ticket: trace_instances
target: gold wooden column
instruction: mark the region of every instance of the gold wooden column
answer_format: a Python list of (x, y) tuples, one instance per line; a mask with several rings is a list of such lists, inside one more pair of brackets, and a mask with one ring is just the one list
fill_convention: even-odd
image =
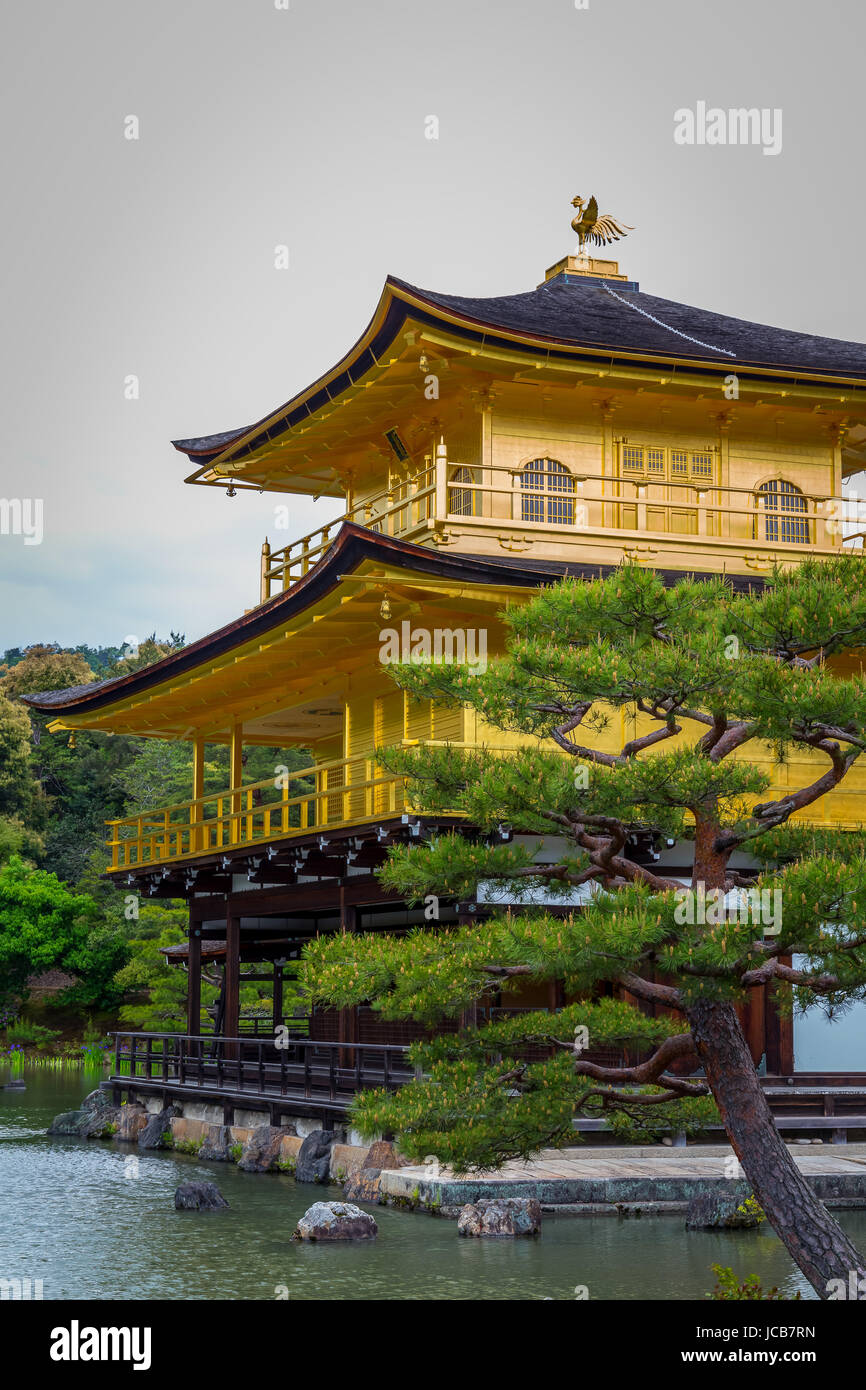
[(231, 844), (240, 843), (241, 833), (241, 813), (242, 809), (240, 788), (242, 783), (243, 771), (242, 755), (243, 751), (243, 724), (237, 720), (231, 725), (230, 746), (230, 780), (232, 817), (231, 822)]
[(190, 808), (190, 847), (192, 851), (200, 850), (203, 846), (203, 828), (201, 823), (203, 819), (203, 806), (200, 799), (204, 797), (204, 770), (205, 742), (203, 737), (196, 737), (193, 744), (193, 765), (192, 796), (193, 804)]

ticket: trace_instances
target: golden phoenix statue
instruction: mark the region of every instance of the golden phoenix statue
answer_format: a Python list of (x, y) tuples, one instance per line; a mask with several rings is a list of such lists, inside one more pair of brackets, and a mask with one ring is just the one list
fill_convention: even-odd
[(578, 194), (572, 201), (572, 206), (578, 208), (578, 214), (570, 224), (579, 237), (579, 251), (581, 255), (585, 254), (586, 244), (604, 245), (618, 240), (635, 228), (620, 224), (610, 215), (599, 215), (597, 198), (591, 196), (588, 202)]

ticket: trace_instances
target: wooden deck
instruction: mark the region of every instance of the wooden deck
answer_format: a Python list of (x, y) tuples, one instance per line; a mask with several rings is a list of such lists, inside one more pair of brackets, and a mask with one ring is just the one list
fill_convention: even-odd
[(341, 1044), (288, 1036), (284, 1046), (276, 1046), (273, 1036), (261, 1038), (202, 1035), (116, 1033), (114, 1064), (106, 1085), (117, 1092), (130, 1088), (146, 1094), (252, 1108), (263, 1108), (275, 1114), (299, 1109), (306, 1113), (344, 1115), (358, 1092), (367, 1089), (396, 1090), (415, 1075), (406, 1060), (406, 1047), (383, 1044)]
[[(299, 1027), (297, 1035), (284, 1038), (278, 1046), (271, 1031), (261, 1037), (243, 1036), (125, 1033), (115, 1034), (114, 1066), (105, 1085), (118, 1093), (129, 1089), (168, 1100), (196, 1100), (231, 1108), (261, 1109), (271, 1114), (298, 1113), (334, 1118), (345, 1116), (358, 1092), (368, 1089), (396, 1090), (415, 1076), (405, 1045), (331, 1042), (309, 1039)], [(789, 1078), (763, 1077), (761, 1082), (780, 1132), (829, 1137), (834, 1144), (846, 1144), (849, 1131), (866, 1131), (866, 1076), (828, 1074)], [(605, 1131), (604, 1119), (575, 1118), (574, 1129), (582, 1134)], [(711, 1125), (709, 1131), (721, 1131), (721, 1125)]]

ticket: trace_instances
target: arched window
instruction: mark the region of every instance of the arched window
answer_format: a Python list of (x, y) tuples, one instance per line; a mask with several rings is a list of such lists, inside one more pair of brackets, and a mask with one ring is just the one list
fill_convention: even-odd
[(770, 542), (786, 544), (810, 544), (809, 523), (806, 516), (807, 504), (802, 492), (792, 483), (783, 479), (773, 479), (761, 485), (757, 494), (759, 510), (763, 517), (763, 537), (756, 527), (756, 537)]
[(521, 478), (522, 498), (522, 520), (533, 522), (544, 522), (555, 525), (573, 525), (575, 516), (574, 499), (575, 481), (567, 468), (558, 461), (548, 458), (538, 458), (524, 465)]
[(458, 465), (453, 468), (450, 478), (448, 509), (449, 514), (453, 515), (472, 516), (478, 514), (478, 494), (472, 489), (471, 484), (478, 481), (475, 475), (475, 470), (465, 465)]

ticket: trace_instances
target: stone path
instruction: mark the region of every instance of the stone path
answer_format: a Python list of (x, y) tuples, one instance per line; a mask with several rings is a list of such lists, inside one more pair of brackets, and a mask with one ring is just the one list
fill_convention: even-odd
[[(697, 1145), (680, 1149), (664, 1147), (605, 1148), (590, 1146), (561, 1150), (544, 1150), (532, 1163), (510, 1162), (497, 1172), (457, 1177), (448, 1169), (431, 1164), (382, 1172), (381, 1191), (398, 1204), (453, 1207), (485, 1197), (534, 1196), (547, 1206), (598, 1208), (659, 1203), (680, 1204), (723, 1183), (727, 1187), (736, 1175), (730, 1170), (734, 1152), (727, 1145)], [(821, 1198), (831, 1205), (866, 1205), (866, 1144), (790, 1146), (795, 1161)], [(744, 1194), (749, 1187), (743, 1178)]]

